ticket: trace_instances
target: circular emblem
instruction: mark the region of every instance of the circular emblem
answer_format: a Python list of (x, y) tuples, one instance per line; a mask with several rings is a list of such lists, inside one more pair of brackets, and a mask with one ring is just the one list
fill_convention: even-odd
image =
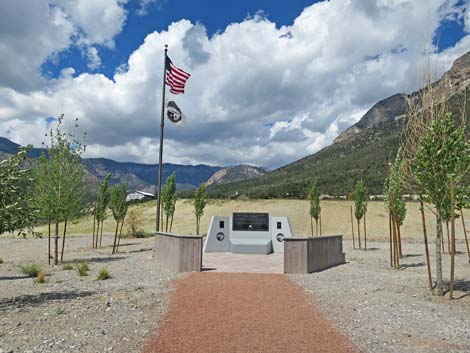
[(284, 240), (284, 235), (281, 233), (280, 233), (276, 235), (276, 238), (278, 242), (283, 242)]
[(250, 223), (248, 226), (248, 230), (251, 231), (253, 230), (253, 227)]
[(217, 240), (219, 241), (223, 241), (225, 237), (223, 233), (221, 232), (219, 232), (216, 236)]

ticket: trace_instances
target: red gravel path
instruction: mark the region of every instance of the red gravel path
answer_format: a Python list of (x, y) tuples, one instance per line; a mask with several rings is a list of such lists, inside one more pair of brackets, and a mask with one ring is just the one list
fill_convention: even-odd
[(324, 353), (355, 352), (352, 343), (334, 329), (330, 323), (324, 320), (308, 301), (308, 297), (301, 288), (289, 281), (286, 276), (271, 274), (194, 273), (176, 283), (176, 291), (172, 294), (169, 312), (157, 331), (156, 336), (146, 345), (145, 352), (226, 353), (263, 352), (320, 352)]

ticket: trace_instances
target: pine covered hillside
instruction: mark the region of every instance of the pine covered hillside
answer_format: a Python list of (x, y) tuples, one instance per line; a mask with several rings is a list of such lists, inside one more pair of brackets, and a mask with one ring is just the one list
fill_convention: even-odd
[[(245, 195), (252, 198), (291, 197), (305, 198), (312, 179), (317, 178), (320, 189), (322, 193), (336, 196), (345, 195), (352, 191), (355, 183), (358, 179), (363, 179), (372, 194), (381, 194), (389, 160), (393, 159), (398, 148), (403, 129), (406, 123), (406, 94), (396, 94), (377, 103), (358, 122), (340, 134), (333, 144), (316, 153), (254, 179), (222, 185), (211, 186), (209, 190), (211, 197), (227, 197), (237, 195)], [(445, 82), (451, 85), (446, 86), (450, 92), (448, 100), (450, 108), (456, 117), (460, 116), (465, 106), (467, 117), (470, 117), (470, 104), (465, 104), (466, 97), (470, 97), (470, 51), (455, 61), (451, 69), (443, 75), (441, 79), (435, 82), (434, 86), (437, 91), (444, 89)], [(409, 96), (413, 99), (420, 96), (418, 91)]]

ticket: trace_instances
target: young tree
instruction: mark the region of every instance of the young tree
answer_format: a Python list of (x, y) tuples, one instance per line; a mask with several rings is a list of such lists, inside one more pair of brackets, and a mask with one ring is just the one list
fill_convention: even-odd
[[(85, 200), (87, 193), (87, 186), (84, 180), (84, 167), (81, 163), (81, 156), (85, 150), (85, 146), (80, 143), (72, 133), (68, 132), (61, 132), (63, 117), (58, 118), (58, 125), (55, 129), (51, 129), (47, 135), (49, 138), (49, 144), (44, 144), (47, 149), (47, 153), (43, 152), (38, 164), (35, 175), (38, 189), (36, 193), (36, 204), (42, 208), (41, 213), (49, 215), (51, 220), (55, 225), (55, 250), (54, 263), (58, 265), (58, 252), (59, 224), (64, 221), (64, 229), (63, 248), (65, 247), (66, 224), (69, 220), (73, 220), (81, 216), (86, 208)], [(61, 253), (63, 258), (63, 249)]]
[(109, 180), (111, 177), (111, 173), (108, 173), (105, 177), (100, 183), (96, 204), (95, 209), (95, 215), (97, 224), (96, 228), (95, 243), (95, 248), (98, 248), (98, 238), (99, 240), (99, 246), (101, 247), (102, 242), (103, 226), (104, 221), (107, 217), (106, 212), (109, 202), (110, 197), (108, 187), (109, 189)]
[(393, 214), (392, 221), (396, 222), (397, 231), (398, 252), (400, 257), (402, 257), (401, 236), (400, 227), (402, 226), (406, 216), (406, 201), (403, 197), (403, 193), (405, 192), (407, 187), (406, 170), (406, 163), (402, 157), (402, 149), (399, 147), (394, 161), (391, 167), (389, 176), (386, 178), (384, 186), (385, 204), (386, 210)]
[(311, 223), (311, 232), (313, 237), (313, 221), (311, 220), (315, 219), (316, 225), (315, 229), (315, 233), (318, 237), (318, 221), (320, 217), (321, 210), (320, 201), (320, 197), (318, 188), (317, 183), (318, 182), (314, 181), (310, 189), (308, 196), (310, 207), (309, 211)]
[(135, 238), (138, 228), (141, 224), (141, 221), (135, 211), (131, 210), (128, 214), (126, 222), (128, 226), (129, 235), (131, 238)]
[(27, 154), (27, 149), (21, 148), (18, 152), (7, 159), (0, 162), (0, 233), (18, 231), (22, 234), (26, 228), (32, 230), (33, 224), (38, 214), (33, 202), (33, 180), (30, 169), (25, 167), (25, 162)]
[[(114, 254), (118, 252), (119, 245), (123, 226), (125, 217), (127, 213), (128, 207), (126, 200), (127, 192), (127, 187), (125, 183), (120, 183), (120, 184), (113, 186), (110, 191), (110, 196), (109, 207), (112, 211), (113, 216), (116, 222), (115, 234), (114, 238), (112, 254)], [(119, 238), (118, 234), (119, 225), (120, 225)]]
[(200, 220), (202, 216), (204, 213), (204, 209), (206, 205), (207, 201), (207, 187), (205, 184), (201, 184), (197, 189), (195, 194), (194, 203), (194, 211), (196, 218), (196, 234), (199, 234), (200, 228)]
[(166, 217), (165, 222), (165, 232), (171, 231), (176, 204), (177, 197), (176, 192), (176, 174), (174, 171), (167, 179), (165, 184), (162, 190), (162, 207)]
[(444, 211), (450, 208), (450, 181), (452, 177), (455, 184), (455, 200), (457, 204), (462, 204), (464, 195), (463, 178), (470, 170), (470, 145), (466, 138), (464, 125), (458, 126), (450, 113), (443, 113), (434, 115), (428, 130), (422, 135), (414, 158), (410, 161), (414, 176), (428, 198), (429, 202), (434, 205), (436, 218), (436, 289), (438, 295), (443, 295), (442, 262), (442, 219)]
[(354, 211), (357, 222), (358, 232), (358, 244), (360, 250), (361, 248), (360, 222), (367, 210), (368, 198), (367, 190), (362, 180), (361, 180), (356, 183), (356, 185), (354, 193), (355, 209)]

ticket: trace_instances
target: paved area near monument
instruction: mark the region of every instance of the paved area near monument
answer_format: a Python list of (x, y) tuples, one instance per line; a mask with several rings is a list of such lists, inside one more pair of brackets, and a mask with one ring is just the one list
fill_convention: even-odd
[(203, 253), (203, 271), (208, 271), (234, 273), (283, 273), (283, 268), (284, 254), (271, 254), (267, 255), (261, 254), (236, 254), (222, 252), (218, 253)]
[(353, 344), (324, 319), (310, 302), (308, 295), (299, 287), (289, 280), (287, 276), (274, 274), (235, 274), (202, 272), (192, 274), (176, 283), (176, 291), (172, 293), (170, 309), (166, 317), (157, 331), (156, 336), (149, 342), (144, 351), (148, 353), (153, 352), (203, 352), (207, 353), (216, 352), (294, 352), (298, 353), (307, 352), (356, 352)]

